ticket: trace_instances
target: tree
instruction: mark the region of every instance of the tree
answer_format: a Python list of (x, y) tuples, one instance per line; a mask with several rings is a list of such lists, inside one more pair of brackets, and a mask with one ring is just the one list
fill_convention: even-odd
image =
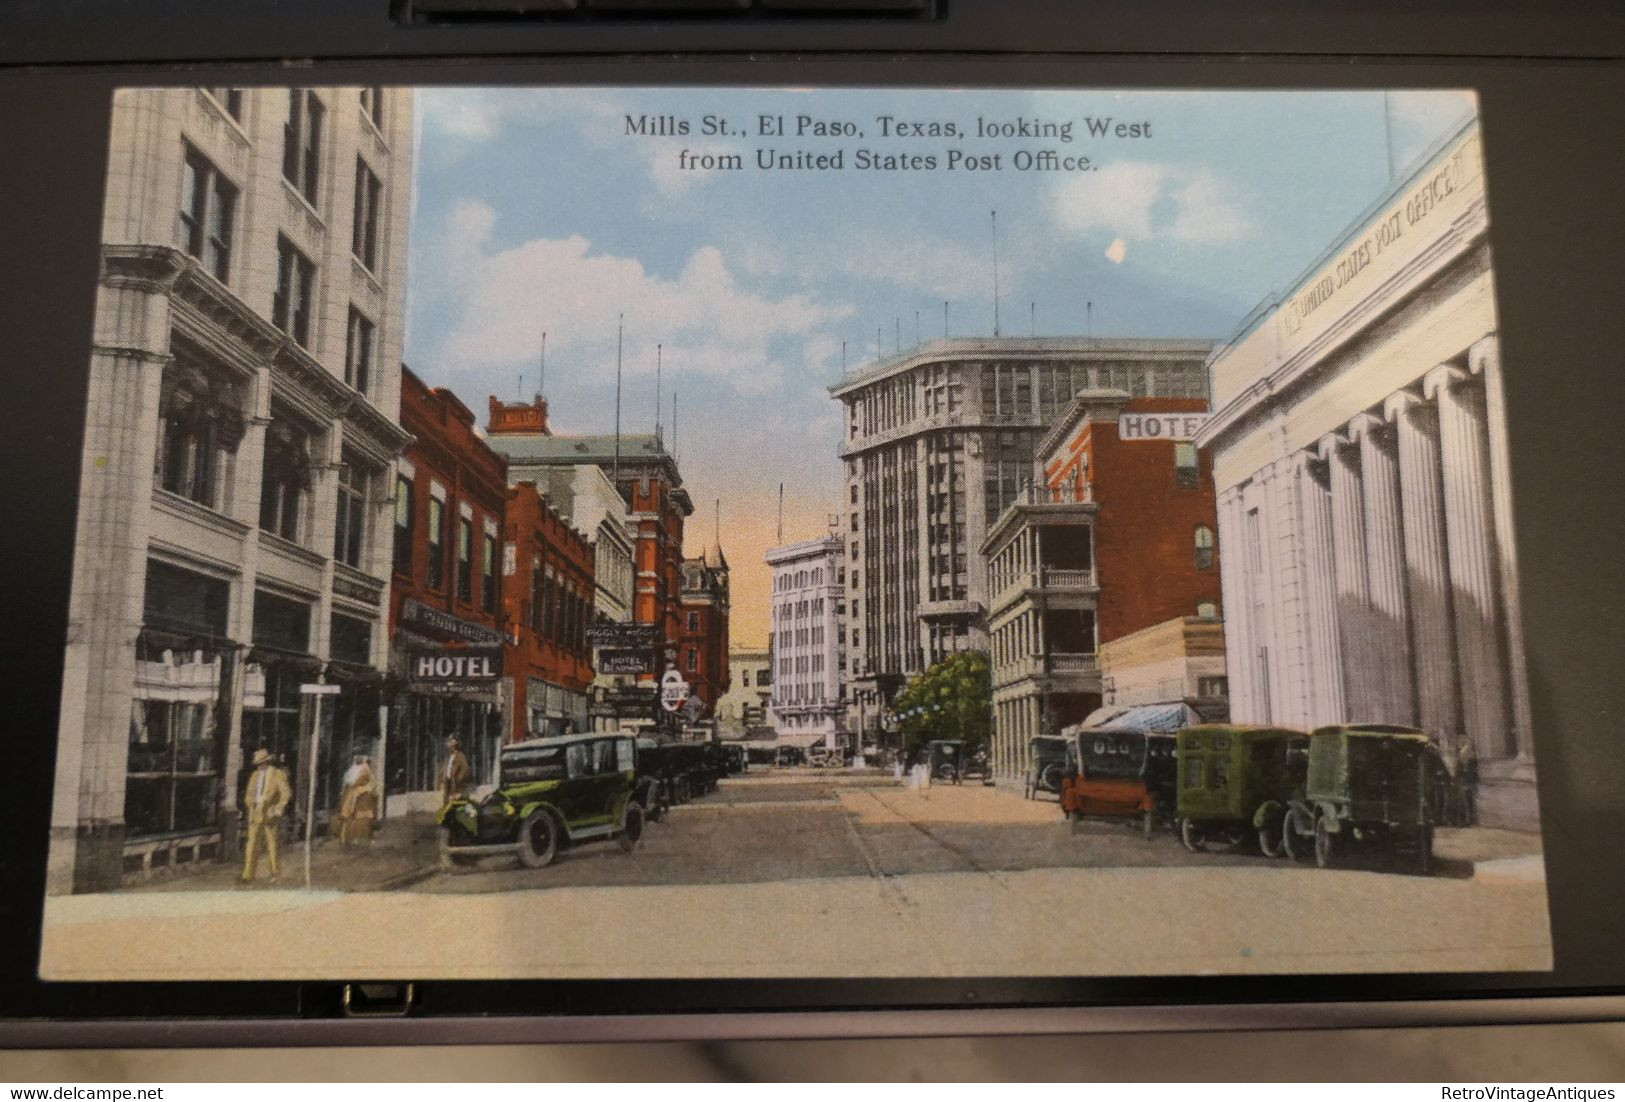
[(991, 667), (987, 652), (965, 651), (941, 660), (910, 681), (898, 695), (893, 705), (907, 749), (911, 751), (934, 739), (962, 740), (967, 754), (985, 745), (990, 737), (991, 703)]

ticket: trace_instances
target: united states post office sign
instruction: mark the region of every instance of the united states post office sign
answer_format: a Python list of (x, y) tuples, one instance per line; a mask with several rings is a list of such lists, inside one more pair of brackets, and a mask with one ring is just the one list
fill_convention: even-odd
[(1191, 441), (1208, 421), (1208, 415), (1188, 413), (1148, 414), (1125, 413), (1120, 415), (1118, 425), (1119, 439), (1125, 441)]
[(445, 648), (419, 651), (412, 654), (409, 665), (409, 676), (411, 681), (432, 683), (493, 681), (501, 677), (502, 657), (501, 648)]

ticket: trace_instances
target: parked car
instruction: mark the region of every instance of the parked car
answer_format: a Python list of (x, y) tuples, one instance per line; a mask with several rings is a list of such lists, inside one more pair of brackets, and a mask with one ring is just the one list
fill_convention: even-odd
[(636, 741), (636, 778), (634, 784), (634, 796), (643, 808), (647, 819), (652, 822), (660, 822), (672, 805), (670, 785), (665, 766), (664, 746), (656, 740), (648, 737), (638, 737)]
[(964, 743), (959, 740), (931, 740), (926, 746), (926, 759), (930, 780), (956, 784), (961, 783), (965, 765)]
[(1025, 780), (1024, 791), (1025, 798), (1034, 799), (1043, 791), (1059, 797), (1066, 770), (1068, 739), (1059, 735), (1040, 735), (1029, 740), (1029, 766)]
[(1283, 845), (1291, 856), (1304, 859), (1312, 850), (1318, 867), (1327, 868), (1342, 863), (1355, 848), (1375, 849), (1387, 862), (1402, 861), (1421, 874), (1431, 871), (1438, 785), (1446, 782), (1447, 773), (1437, 747), (1426, 733), (1412, 727), (1382, 724), (1346, 724), (1319, 728), (1310, 735), (1304, 797), (1289, 804), (1283, 828)]
[(726, 743), (721, 746), (724, 757), (727, 774), (736, 775), (746, 772), (748, 768), (748, 761), (745, 747), (737, 743)]
[(551, 864), (561, 849), (589, 841), (614, 839), (626, 852), (635, 849), (644, 833), (645, 809), (634, 796), (637, 779), (635, 739), (631, 736), (594, 734), (531, 740), (502, 748), (497, 787), (484, 797), (453, 799), (436, 818), (441, 829), (443, 863), (449, 868), (469, 859), (496, 854), (513, 854), (526, 867), (541, 868)]
[(1181, 840), (1187, 849), (1196, 853), (1215, 843), (1227, 849), (1240, 849), (1255, 842), (1266, 856), (1279, 856), (1283, 850), (1283, 823), (1289, 803), (1303, 798), (1310, 736), (1302, 731), (1277, 727), (1209, 724), (1183, 729), (1176, 734), (1176, 801)]
[(1156, 828), (1171, 824), (1175, 806), (1175, 736), (1170, 733), (1121, 728), (1076, 726), (1062, 732), (1069, 735), (1067, 767), (1062, 780), (1060, 802), (1064, 817), (1075, 826), (1087, 818), (1138, 818), (1148, 839)]

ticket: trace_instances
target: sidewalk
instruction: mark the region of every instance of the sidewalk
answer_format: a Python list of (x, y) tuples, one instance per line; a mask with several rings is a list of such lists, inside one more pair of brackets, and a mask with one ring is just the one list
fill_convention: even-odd
[[(380, 891), (408, 886), (434, 874), (438, 867), (438, 840), (432, 814), (420, 813), (388, 819), (376, 828), (372, 844), (358, 843), (346, 849), (335, 839), (317, 838), (312, 855), (312, 888), (330, 891)], [(123, 890), (142, 892), (194, 892), (238, 889), (245, 892), (275, 888), (304, 888), (304, 842), (284, 839), (279, 849), (280, 881), (269, 881), (267, 863), (261, 858), (258, 879), (252, 884), (240, 883), (241, 858), (168, 875)]]

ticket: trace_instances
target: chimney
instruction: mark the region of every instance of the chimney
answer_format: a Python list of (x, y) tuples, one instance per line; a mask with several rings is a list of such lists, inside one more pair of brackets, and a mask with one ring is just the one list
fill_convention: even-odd
[(548, 424), (547, 401), (538, 393), (530, 403), (506, 403), (494, 396), (489, 396), (489, 421), (487, 427), (487, 435), (551, 435)]

